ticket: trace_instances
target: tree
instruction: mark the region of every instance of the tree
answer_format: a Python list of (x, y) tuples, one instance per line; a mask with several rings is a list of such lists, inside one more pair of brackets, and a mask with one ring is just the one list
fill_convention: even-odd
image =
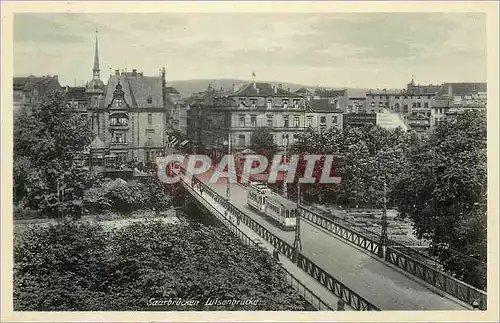
[(263, 154), (269, 157), (274, 155), (277, 150), (277, 146), (274, 142), (269, 128), (262, 127), (253, 131), (250, 140), (250, 148), (255, 151), (259, 153)]
[(430, 252), (440, 259), (446, 270), (460, 279), (480, 288), (486, 288), (486, 270), (487, 244), (486, 240), (487, 186), (487, 158), (486, 137), (487, 131), (485, 115), (478, 113), (467, 113), (454, 122), (449, 122), (438, 126), (418, 148), (414, 155), (410, 157), (410, 173), (399, 184), (393, 195), (394, 200), (403, 216), (408, 216), (413, 220), (416, 236), (431, 240)]
[(42, 103), (33, 107), (31, 112), (27, 110), (21, 110), (14, 119), (14, 201), (25, 205), (34, 209), (38, 209), (51, 216), (56, 216), (60, 211), (69, 213), (74, 216), (79, 216), (81, 211), (81, 199), (84, 189), (92, 182), (89, 174), (78, 161), (83, 152), (92, 140), (92, 133), (86, 121), (77, 114), (72, 106), (65, 106), (62, 92), (52, 92)]
[(14, 266), (13, 271), (14, 297), (14, 309), (24, 311), (56, 311), (96, 310), (102, 295), (108, 292), (107, 267), (108, 260), (106, 249), (108, 244), (106, 235), (100, 226), (87, 223), (73, 221), (46, 226), (33, 226), (21, 234), (15, 236), (14, 247)]
[[(89, 311), (160, 310), (305, 310), (305, 302), (287, 283), (285, 277), (271, 256), (260, 247), (248, 247), (224, 228), (200, 225), (174, 225), (156, 220), (150, 220), (133, 223), (113, 230), (103, 230), (103, 226), (86, 223), (66, 222), (46, 227), (37, 226), (16, 237), (14, 244), (14, 310), (48, 311), (65, 310)], [(258, 305), (214, 307), (204, 306), (207, 298), (218, 298), (223, 299), (257, 299)], [(199, 300), (197, 306), (147, 306), (151, 298), (165, 300), (172, 299)]]

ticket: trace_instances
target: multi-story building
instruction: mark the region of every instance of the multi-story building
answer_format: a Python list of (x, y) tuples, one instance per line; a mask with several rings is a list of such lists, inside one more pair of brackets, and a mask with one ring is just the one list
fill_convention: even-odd
[(346, 111), (348, 104), (348, 97), (347, 90), (345, 89), (317, 89), (314, 94), (313, 99), (330, 99), (332, 103), (334, 103), (336, 107), (336, 109), (344, 111)]
[(43, 76), (39, 77), (31, 75), (28, 77), (13, 77), (13, 99), (14, 111), (24, 108), (29, 109), (33, 106), (41, 102), (50, 92), (63, 90), (58, 80), (58, 76)]
[(404, 120), (413, 132), (425, 132), (431, 127), (431, 105), (440, 87), (439, 85), (416, 85), (413, 79), (408, 85), (406, 89), (398, 90), (371, 90), (366, 93), (367, 101), (367, 110), (371, 113), (382, 113), (384, 109), (402, 115)]
[(91, 125), (96, 137), (91, 146), (92, 160), (101, 165), (104, 161), (95, 158), (94, 153), (99, 152), (100, 156), (104, 154), (104, 158), (111, 160), (119, 166), (131, 161), (153, 162), (156, 156), (164, 154), (167, 113), (167, 106), (165, 88), (165, 67), (161, 72), (161, 76), (145, 76), (134, 68), (131, 72), (115, 70), (115, 75), (110, 75), (106, 85), (101, 81), (99, 63), (97, 37), (96, 43), (93, 72), (93, 79), (87, 84), (86, 93), (90, 102), (88, 108)]
[(306, 110), (305, 117), (305, 127), (311, 127), (320, 131), (324, 131), (331, 127), (335, 127), (341, 130), (343, 129), (343, 111), (336, 108), (336, 104), (331, 102), (330, 99), (318, 99), (310, 101), (309, 106)]
[(459, 115), (468, 110), (472, 110), (485, 111), (487, 106), (487, 83), (444, 83), (439, 90), (435, 99), (432, 104), (431, 119), (431, 128), (447, 120), (454, 120)]
[(205, 92), (190, 99), (190, 114), (188, 128), (195, 133), (190, 135), (193, 139), (197, 138), (201, 139), (205, 147), (221, 148), (224, 141), (231, 139), (232, 147), (237, 150), (250, 146), (251, 135), (257, 128), (264, 127), (269, 129), (275, 142), (280, 148), (287, 144), (287, 138), (291, 143), (295, 134), (303, 131), (305, 127), (306, 100), (301, 96), (284, 89), (279, 86), (273, 86), (267, 83), (259, 83), (253, 82), (229, 91), (216, 91), (210, 88)]
[(89, 98), (86, 91), (88, 89), (85, 87), (72, 87), (66, 86), (64, 89), (64, 95), (66, 103), (68, 107), (70, 106), (74, 108), (76, 113), (80, 113), (81, 117), (88, 118)]

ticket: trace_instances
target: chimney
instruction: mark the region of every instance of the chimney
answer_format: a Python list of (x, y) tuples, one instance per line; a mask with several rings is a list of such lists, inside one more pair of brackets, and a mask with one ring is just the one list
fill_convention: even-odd
[(135, 76), (137, 76), (137, 69), (133, 69), (132, 71), (132, 75)]
[(256, 91), (257, 89), (256, 82), (254, 81), (252, 84), (253, 87)]
[(65, 91), (68, 92), (69, 91), (69, 87), (68, 84), (65, 88)]
[(273, 89), (273, 91), (276, 95), (277, 91), (277, 88), (274, 84), (272, 87)]
[(115, 76), (119, 76), (120, 74), (120, 72), (117, 68), (115, 71)]
[(453, 96), (452, 84), (448, 84), (448, 96), (451, 97)]
[(260, 93), (260, 88), (256, 88), (257, 95), (258, 94)]

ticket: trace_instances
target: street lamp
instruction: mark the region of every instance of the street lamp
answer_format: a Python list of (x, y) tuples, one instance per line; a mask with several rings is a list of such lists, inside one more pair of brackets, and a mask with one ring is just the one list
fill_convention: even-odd
[[(227, 216), (230, 200), (231, 195), (230, 190), (230, 179), (228, 176), (227, 180), (226, 193), (226, 197), (227, 205), (225, 209), (225, 216), (227, 219)], [(228, 174), (230, 177), (229, 172), (230, 171), (229, 164), (229, 159), (231, 155), (231, 136), (229, 132), (228, 137), (228, 141), (224, 141), (224, 146), (227, 146), (228, 148)]]
[(386, 180), (384, 180), (384, 189), (383, 204), (382, 225), (380, 243), (379, 253), (379, 257), (384, 258), (385, 256), (385, 251), (387, 247), (388, 238), (387, 233), (388, 222), (387, 221), (387, 212), (386, 199), (386, 195), (387, 187)]
[(295, 237), (294, 242), (295, 262), (297, 262), (300, 251), (302, 251), (302, 247), (300, 235), (300, 208), (302, 195), (301, 194), (301, 187), (299, 182), (297, 185), (298, 196), (297, 205), (296, 216), (296, 220)]
[(286, 199), (288, 195), (287, 192), (287, 184), (286, 179), (287, 169), (287, 154), (288, 138), (288, 134), (284, 134), (283, 136), (284, 150), (284, 155), (283, 174), (283, 194)]

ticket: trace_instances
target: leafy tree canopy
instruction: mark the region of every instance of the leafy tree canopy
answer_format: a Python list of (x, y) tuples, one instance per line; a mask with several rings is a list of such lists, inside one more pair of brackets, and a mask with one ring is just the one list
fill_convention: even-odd
[[(93, 181), (92, 175), (82, 167), (81, 160), (84, 152), (92, 140), (92, 133), (87, 124), (87, 120), (80, 117), (73, 107), (65, 105), (62, 93), (54, 91), (43, 103), (33, 106), (31, 110), (23, 109), (15, 116), (14, 123), (14, 202), (23, 204), (31, 208), (42, 210), (48, 215), (56, 216), (59, 210), (77, 217), (81, 210), (81, 199), (85, 188)], [(59, 199), (58, 190), (62, 193), (62, 204)]]
[[(14, 306), (16, 310), (216, 310), (304, 310), (305, 303), (286, 282), (281, 271), (271, 257), (259, 247), (248, 247), (226, 230), (202, 225), (172, 225), (159, 221), (144, 221), (131, 224), (112, 231), (105, 230), (100, 226), (84, 223), (69, 222), (47, 227), (37, 227), (26, 231), (16, 239), (14, 247)], [(203, 307), (208, 297), (224, 299), (258, 299), (258, 305), (224, 307)], [(197, 306), (170, 306), (152, 307), (147, 305), (151, 298), (160, 299), (179, 298), (201, 301)]]
[(459, 118), (457, 122), (449, 122), (438, 126), (413, 154), (410, 158), (410, 166), (408, 174), (398, 185), (394, 193), (394, 199), (402, 215), (410, 217), (414, 222), (417, 236), (432, 240), (431, 252), (439, 257), (447, 270), (455, 274), (458, 278), (481, 288), (486, 288), (486, 271), (487, 243), (486, 234), (487, 216), (487, 132), (486, 119), (483, 114), (470, 112)]
[(250, 148), (255, 151), (268, 156), (271, 156), (275, 154), (277, 150), (277, 147), (273, 140), (272, 135), (269, 129), (265, 127), (262, 127), (255, 130), (252, 134), (250, 140)]

